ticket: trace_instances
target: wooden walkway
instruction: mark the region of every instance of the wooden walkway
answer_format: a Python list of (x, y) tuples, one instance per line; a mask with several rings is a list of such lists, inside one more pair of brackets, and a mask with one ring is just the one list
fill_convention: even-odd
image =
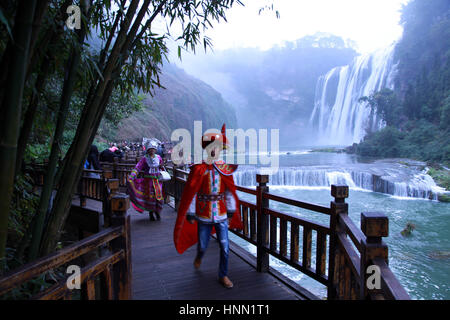
[(230, 250), (229, 265), (229, 276), (235, 286), (231, 289), (227, 289), (218, 283), (219, 246), (215, 239), (211, 239), (209, 246), (199, 270), (195, 270), (193, 263), (196, 251), (195, 245), (181, 255), (176, 252), (173, 242), (173, 230), (177, 213), (170, 206), (164, 206), (160, 221), (150, 221), (147, 213), (141, 214), (130, 208), (132, 244), (132, 277), (133, 299), (138, 300), (154, 299), (159, 300), (285, 300), (301, 299), (293, 291), (269, 274), (256, 272), (254, 268)]

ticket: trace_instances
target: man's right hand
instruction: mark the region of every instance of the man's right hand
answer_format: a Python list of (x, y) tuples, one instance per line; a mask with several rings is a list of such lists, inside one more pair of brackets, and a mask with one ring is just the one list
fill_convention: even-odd
[(191, 224), (194, 224), (195, 221), (195, 217), (192, 215), (187, 215), (186, 217), (187, 221)]

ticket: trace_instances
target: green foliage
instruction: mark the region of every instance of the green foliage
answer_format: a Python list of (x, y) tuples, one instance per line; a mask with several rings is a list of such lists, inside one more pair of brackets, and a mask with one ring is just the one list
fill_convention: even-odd
[[(398, 72), (395, 91), (385, 89), (363, 98), (384, 121), (388, 127), (376, 133), (368, 134), (364, 140), (357, 148), (357, 153), (368, 156), (395, 157), (407, 157), (427, 161), (440, 162), (448, 165), (450, 161), (450, 2), (446, 0), (436, 0), (431, 2), (426, 0), (412, 0), (403, 8), (402, 17), (402, 22), (404, 26), (404, 34), (396, 49), (396, 58), (398, 62)], [(441, 182), (446, 185), (445, 179)]]
[(401, 104), (396, 95), (395, 92), (389, 89), (385, 88), (380, 91), (375, 93), (368, 97), (363, 97), (359, 100), (366, 102), (371, 106), (372, 112), (375, 112), (385, 122), (387, 126), (398, 126), (401, 122), (401, 114), (402, 110)]
[(98, 149), (101, 153), (101, 151), (106, 149), (110, 147), (108, 143), (104, 141), (99, 139), (95, 139), (93, 144), (97, 146)]
[(12, 202), (11, 213), (9, 221), (9, 239), (11, 243), (16, 244), (21, 240), (33, 217), (39, 199), (38, 194), (33, 192), (33, 186), (34, 182), (29, 173), (22, 173), (16, 177), (16, 182), (14, 186), (14, 201)]
[(97, 135), (109, 141), (115, 141), (118, 129), (118, 125), (125, 119), (129, 118), (133, 114), (139, 111), (142, 111), (144, 107), (144, 102), (145, 96), (134, 93), (126, 98), (120, 94), (119, 90), (116, 90), (113, 94), (110, 102), (107, 107), (106, 111), (99, 128), (97, 132)]
[(404, 135), (395, 128), (389, 126), (378, 132), (367, 135), (362, 143), (359, 144), (357, 148), (357, 153), (363, 156), (393, 157), (397, 157), (400, 155), (401, 145), (404, 139)]
[(435, 168), (431, 168), (428, 172), (429, 175), (434, 179), (437, 184), (444, 188), (448, 191), (450, 191), (450, 171), (445, 169)]
[(448, 91), (447, 96), (447, 97), (442, 103), (442, 105), (440, 115), (440, 128), (443, 129), (449, 129), (450, 123), (450, 91)]
[[(0, 296), (0, 300), (28, 300), (39, 293), (47, 289), (66, 276), (67, 275), (63, 272), (63, 268), (58, 268), (58, 269), (49, 271), (42, 274), (14, 288), (5, 294)], [(17, 258), (17, 254), (15, 249), (11, 248), (7, 248), (4, 267), (4, 271), (7, 272), (15, 269), (23, 264), (22, 260)]]
[(397, 91), (403, 99), (404, 114), (411, 120), (425, 119), (430, 122), (439, 126), (443, 129), (448, 129), (450, 121), (447, 121), (450, 90), (450, 2), (446, 0), (435, 0), (431, 2), (426, 0), (412, 0), (403, 8), (402, 17), (404, 32), (402, 39), (397, 46), (395, 54), (398, 62)]
[(28, 163), (34, 161), (37, 163), (41, 163), (45, 160), (43, 159), (48, 159), (48, 157), (50, 153), (50, 145), (47, 143), (43, 144), (37, 143), (33, 143), (35, 144), (28, 144), (27, 147), (25, 155), (25, 161)]
[(312, 152), (329, 153), (342, 153), (346, 150), (338, 148), (316, 148), (318, 149), (314, 149), (310, 151)]
[(409, 158), (426, 161), (440, 162), (446, 164), (450, 163), (450, 140), (449, 135), (444, 132), (440, 131), (438, 127), (431, 123), (425, 120), (419, 120), (421, 121), (409, 122), (405, 125), (409, 130), (401, 131), (395, 127), (389, 126), (377, 132), (367, 135), (361, 143), (357, 147), (356, 152), (362, 156), (381, 157), (396, 157)]
[(450, 203), (450, 195), (446, 194), (439, 194), (438, 197), (438, 201), (443, 202)]

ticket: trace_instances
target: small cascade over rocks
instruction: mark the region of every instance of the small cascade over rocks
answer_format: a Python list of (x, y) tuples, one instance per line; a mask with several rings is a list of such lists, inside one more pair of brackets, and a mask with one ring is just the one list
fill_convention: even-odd
[[(376, 166), (370, 165), (360, 165), (356, 168), (348, 168), (338, 169), (330, 167), (284, 167), (280, 168), (273, 174), (269, 174), (269, 185), (276, 186), (303, 187), (315, 188), (320, 187), (327, 188), (334, 184), (341, 185), (348, 185), (351, 189), (363, 190), (387, 194), (399, 197), (437, 200), (438, 193), (443, 192), (443, 189), (437, 186), (433, 179), (426, 173), (428, 169), (424, 169), (420, 171), (414, 169), (404, 170), (400, 170), (394, 167), (389, 167), (384, 161), (378, 161)], [(239, 170), (234, 173), (234, 178), (237, 185), (246, 186), (257, 186), (256, 173), (266, 173), (259, 168), (247, 166), (241, 166)]]

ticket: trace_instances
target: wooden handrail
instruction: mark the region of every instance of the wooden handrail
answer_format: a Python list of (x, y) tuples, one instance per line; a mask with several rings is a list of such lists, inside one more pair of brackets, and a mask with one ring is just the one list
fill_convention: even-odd
[(404, 287), (400, 284), (398, 280), (392, 272), (392, 271), (387, 264), (384, 259), (378, 258), (373, 259), (373, 263), (379, 267), (381, 272), (381, 281), (382, 291), (386, 294), (385, 298), (389, 299), (398, 300), (410, 300), (410, 298)]
[(238, 191), (254, 195), (258, 194), (256, 192), (256, 190), (240, 186), (236, 186), (237, 191)]
[(267, 209), (267, 208), (263, 210), (265, 214), (278, 218), (282, 220), (291, 222), (304, 227), (311, 228), (309, 229), (320, 231), (326, 234), (330, 234), (330, 228), (322, 224), (313, 222), (304, 218), (301, 218), (297, 216), (295, 216), (289, 213), (282, 213), (278, 211), (271, 209)]
[[(373, 223), (366, 219), (362, 219), (361, 229), (357, 227), (348, 215), (348, 204), (344, 202), (348, 195), (348, 186), (331, 186), (331, 194), (334, 198), (329, 207), (312, 204), (276, 195), (270, 193), (267, 186), (268, 176), (257, 175), (258, 186), (255, 190), (247, 187), (237, 186), (238, 191), (256, 196), (256, 204), (246, 201), (240, 200), (239, 206), (244, 226), (243, 231), (229, 230), (239, 237), (257, 246), (257, 271), (267, 272), (268, 268), (268, 258), (270, 254), (328, 287), (328, 299), (365, 299), (369, 298), (400, 299), (410, 299), (406, 292), (387, 265), (387, 255), (372, 260), (367, 258), (373, 255), (371, 250), (376, 242), (378, 250), (382, 251), (385, 245), (380, 240), (379, 235), (366, 234), (364, 230), (369, 230), (362, 223)], [(325, 214), (330, 217), (329, 225), (316, 223), (294, 215), (280, 212), (269, 208), (269, 201), (275, 201), (308, 210)], [(174, 176), (173, 180), (166, 183), (166, 189), (170, 195), (174, 197), (176, 203), (181, 199), (182, 187), (186, 181), (182, 176), (189, 173), (175, 168), (168, 169)], [(381, 271), (382, 290), (369, 293), (365, 287), (366, 270), (369, 265), (373, 263), (380, 266)], [(317, 231), (316, 248), (316, 265), (312, 266), (311, 259), (312, 230)], [(287, 221), (291, 226), (291, 249), (289, 255), (287, 249), (287, 235), (288, 230)], [(299, 227), (303, 227), (303, 244), (301, 254), (299, 250)], [(380, 214), (377, 219), (382, 222), (388, 219)], [(278, 221), (280, 226), (280, 239), (277, 238)], [(324, 271), (328, 264), (328, 274)], [(329, 247), (327, 256), (327, 245), (329, 240)], [(380, 235), (386, 236), (384, 230)]]
[[(87, 299), (95, 299), (94, 288), (94, 278), (100, 274), (105, 274), (107, 297), (111, 299), (131, 299), (131, 255), (130, 232), (130, 218), (127, 212), (129, 205), (129, 199), (127, 195), (117, 193), (112, 196), (108, 207), (111, 212), (111, 226), (93, 235), (79, 241), (60, 250), (18, 268), (5, 274), (0, 280), (0, 295), (4, 295), (21, 284), (25, 283), (38, 276), (55, 268), (60, 267), (94, 250), (98, 249), (108, 243), (111, 250), (106, 256), (102, 256), (82, 269), (80, 276), (81, 283), (86, 283)], [(53, 299), (66, 298), (72, 291), (66, 285), (66, 278), (35, 296), (34, 299)]]
[(343, 248), (344, 248), (343, 253), (345, 258), (348, 263), (348, 267), (349, 266), (356, 277), (356, 281), (360, 283), (360, 258), (357, 252), (354, 250), (349, 241), (344, 233), (339, 233), (338, 236), (340, 243), (341, 243)]
[(240, 205), (241, 205), (248, 208), (255, 209), (255, 210), (257, 209), (257, 205), (254, 203), (249, 202), (241, 200), (240, 201)]
[[(120, 250), (119, 252), (114, 253), (110, 253), (89, 264), (89, 265), (81, 269), (80, 276), (80, 283), (83, 283), (90, 279), (95, 277), (102, 273), (109, 265), (113, 265), (117, 263), (125, 258), (124, 250)], [(34, 300), (54, 300), (63, 298), (70, 289), (67, 288), (67, 283), (68, 277), (40, 293), (32, 298)], [(110, 299), (113, 299), (112, 295), (107, 297)]]
[(317, 205), (304, 202), (284, 197), (283, 197), (268, 193), (266, 193), (262, 196), (267, 199), (275, 201), (290, 205), (308, 210), (326, 214), (330, 216), (330, 208), (324, 207)]
[(25, 282), (41, 274), (66, 263), (122, 235), (123, 233), (123, 227), (115, 227), (106, 229), (98, 233), (51, 254), (29, 263), (16, 270), (6, 273), (0, 280), (0, 295), (4, 294), (21, 283)]
[(365, 236), (360, 229), (356, 226), (348, 215), (341, 215), (340, 218), (340, 222), (342, 225), (344, 229), (346, 234), (349, 236), (353, 243), (355, 245), (359, 252), (361, 252), (361, 244), (366, 238)]

